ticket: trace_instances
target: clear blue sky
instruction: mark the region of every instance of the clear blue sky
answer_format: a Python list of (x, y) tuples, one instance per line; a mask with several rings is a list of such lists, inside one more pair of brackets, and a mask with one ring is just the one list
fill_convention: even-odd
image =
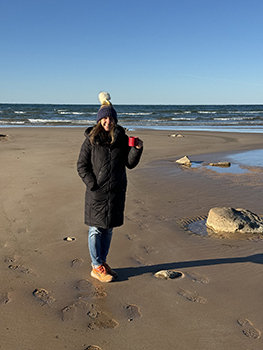
[(110, 92), (113, 104), (263, 104), (263, 0), (257, 0), (111, 0), (0, 0), (1, 19), (0, 24), (0, 103), (58, 103), (89, 104), (98, 103), (98, 93), (102, 90)]

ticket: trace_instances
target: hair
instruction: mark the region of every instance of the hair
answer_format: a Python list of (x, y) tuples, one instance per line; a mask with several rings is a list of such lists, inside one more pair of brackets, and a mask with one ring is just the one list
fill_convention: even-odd
[(94, 139), (98, 134), (102, 133), (107, 133), (109, 137), (110, 141), (110, 143), (111, 145), (114, 141), (114, 132), (116, 124), (115, 124), (109, 132), (106, 132), (101, 124), (101, 120), (99, 120), (99, 121), (93, 128), (89, 134), (90, 138), (90, 142), (93, 144), (94, 143)]

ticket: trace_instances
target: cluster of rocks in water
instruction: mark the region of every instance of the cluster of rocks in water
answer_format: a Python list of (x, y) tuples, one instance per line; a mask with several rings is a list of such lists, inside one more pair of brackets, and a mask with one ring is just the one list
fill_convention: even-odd
[[(192, 166), (192, 163), (188, 156), (185, 156), (175, 161), (177, 163), (180, 165), (182, 165), (190, 167)], [(210, 162), (212, 163), (204, 164), (209, 166), (226, 167), (230, 167), (231, 165), (231, 163), (229, 162)]]
[[(262, 217), (248, 210), (244, 209), (237, 209), (229, 207), (216, 207), (211, 209), (210, 208), (206, 222), (206, 227), (210, 229), (216, 233), (227, 233), (231, 234), (235, 233), (248, 234), (263, 234), (263, 222)], [(185, 156), (175, 161), (177, 163), (180, 165), (191, 167), (192, 163), (188, 156)], [(214, 163), (212, 162), (204, 165), (223, 167), (230, 167), (232, 163), (228, 162), (220, 162)]]

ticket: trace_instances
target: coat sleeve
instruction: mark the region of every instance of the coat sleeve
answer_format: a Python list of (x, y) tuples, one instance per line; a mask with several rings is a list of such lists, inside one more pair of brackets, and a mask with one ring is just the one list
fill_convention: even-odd
[(142, 154), (143, 148), (138, 149), (134, 147), (128, 147), (128, 152), (127, 157), (126, 166), (128, 169), (132, 169), (136, 167), (138, 164), (140, 160)]
[(91, 160), (91, 149), (92, 145), (88, 139), (86, 139), (82, 145), (79, 156), (77, 164), (77, 170), (79, 175), (89, 190), (93, 190), (97, 188), (96, 178), (94, 174), (92, 165)]

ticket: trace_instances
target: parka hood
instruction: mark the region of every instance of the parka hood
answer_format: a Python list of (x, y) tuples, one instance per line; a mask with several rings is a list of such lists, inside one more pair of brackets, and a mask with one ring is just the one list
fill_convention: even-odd
[(85, 130), (84, 134), (86, 138), (89, 138), (89, 135), (93, 128), (94, 127), (89, 127)]

